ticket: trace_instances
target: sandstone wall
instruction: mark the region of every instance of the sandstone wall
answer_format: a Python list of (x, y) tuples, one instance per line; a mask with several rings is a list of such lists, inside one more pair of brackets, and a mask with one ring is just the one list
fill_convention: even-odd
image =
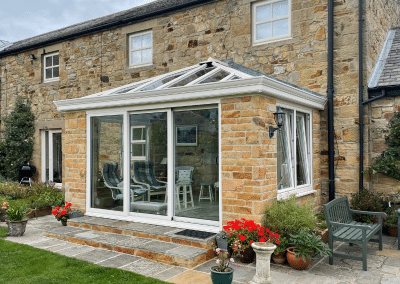
[[(64, 114), (57, 113), (53, 100), (81, 97), (176, 70), (205, 60), (210, 56), (218, 59), (233, 58), (235, 62), (322, 94), (326, 94), (327, 58), (327, 0), (292, 0), (292, 38), (255, 46), (251, 45), (251, 4), (256, 1), (247, 0), (223, 0), (132, 25), (80, 37), (42, 48), (6, 57), (0, 58), (1, 102), (1, 117), (9, 113), (14, 103), (16, 94), (26, 91), (33, 101), (33, 110), (42, 128), (50, 127), (51, 121), (64, 121)], [(336, 157), (337, 171), (336, 178), (338, 194), (349, 194), (358, 190), (358, 27), (358, 0), (335, 0), (335, 117)], [(127, 39), (130, 34), (151, 29), (153, 33), (153, 65), (137, 68), (128, 68)], [(385, 28), (373, 39), (374, 21), (388, 21), (396, 18), (397, 8), (392, 9), (388, 1), (368, 0), (365, 5), (370, 9), (376, 9), (375, 14), (371, 12), (366, 16), (368, 40), (373, 43), (371, 49), (366, 52), (375, 56), (379, 51), (378, 45), (385, 32)], [(60, 51), (60, 81), (51, 83), (42, 83), (42, 56), (53, 51)], [(321, 160), (321, 186), (322, 202), (327, 200), (327, 136), (326, 111), (321, 116), (320, 148)], [(40, 149), (36, 146), (32, 162), (38, 166), (40, 162)], [(32, 61), (27, 57), (31, 52), (39, 59)], [(373, 64), (367, 63), (367, 72)]]

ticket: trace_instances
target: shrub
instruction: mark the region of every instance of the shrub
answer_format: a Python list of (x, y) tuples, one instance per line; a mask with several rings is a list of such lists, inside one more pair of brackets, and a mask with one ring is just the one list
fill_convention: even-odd
[(290, 198), (285, 200), (279, 201), (274, 201), (266, 208), (265, 215), (263, 219), (263, 223), (264, 227), (268, 227), (272, 232), (277, 230), (282, 237), (289, 238), (290, 234), (298, 234), (301, 230), (310, 231), (314, 230), (316, 225), (316, 220), (313, 214), (313, 206), (308, 202), (302, 205), (296, 204), (297, 197), (293, 196)]
[(386, 143), (389, 147), (375, 160), (369, 171), (371, 174), (380, 173), (384, 174), (390, 177), (395, 179), (400, 180), (400, 111), (398, 111), (391, 120), (389, 124), (389, 133), (386, 139)]
[[(352, 198), (350, 202), (352, 209), (356, 210), (376, 212), (383, 212), (383, 198), (381, 193), (371, 192), (365, 189), (363, 189), (356, 194), (352, 195)], [(372, 219), (374, 216), (369, 215), (365, 215), (353, 214), (353, 219), (356, 221), (363, 222), (372, 223)]]
[(20, 179), (19, 172), (20, 168), (30, 160), (33, 151), (34, 139), (34, 114), (31, 112), (30, 101), (25, 102), (23, 98), (19, 96), (16, 101), (14, 109), (4, 120), (4, 135), (5, 139), (0, 143), (0, 174), (4, 175), (7, 178), (15, 181)]
[(12, 206), (10, 206), (6, 213), (9, 220), (13, 222), (17, 222), (21, 221), (25, 218), (26, 214), (26, 209), (22, 207)]

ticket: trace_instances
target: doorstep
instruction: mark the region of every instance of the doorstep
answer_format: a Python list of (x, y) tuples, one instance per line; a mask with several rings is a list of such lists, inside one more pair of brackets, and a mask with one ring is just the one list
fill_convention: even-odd
[(183, 231), (183, 229), (124, 221), (118, 221), (110, 219), (84, 216), (79, 218), (70, 219), (66, 227), (60, 226), (47, 230), (46, 235), (52, 237), (68, 241), (74, 243), (87, 245), (130, 254), (165, 263), (184, 267), (191, 268), (204, 262), (214, 257), (214, 253), (212, 247), (215, 240), (215, 236), (204, 239), (176, 235), (176, 233)]

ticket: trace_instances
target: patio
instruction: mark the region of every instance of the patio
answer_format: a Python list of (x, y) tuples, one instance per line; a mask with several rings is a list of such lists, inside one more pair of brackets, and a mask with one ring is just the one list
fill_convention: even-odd
[[(55, 220), (53, 216), (47, 216), (29, 220), (25, 235), (18, 238), (7, 236), (6, 240), (29, 245), (71, 257), (95, 263), (102, 266), (119, 268), (173, 283), (211, 283), (209, 269), (216, 261), (210, 260), (190, 268), (176, 266), (163, 263), (161, 259), (150, 259), (107, 249), (74, 243), (46, 236), (46, 231), (61, 229), (61, 224)], [(271, 271), (273, 283), (319, 283), (382, 283), (387, 284), (400, 282), (400, 253), (397, 249), (397, 238), (384, 236), (384, 251), (378, 251), (378, 245), (374, 243), (369, 243), (368, 254), (368, 271), (364, 272), (360, 261), (356, 261), (335, 258), (334, 265), (329, 265), (327, 258), (314, 259), (306, 271), (296, 271), (287, 266), (271, 264)], [(255, 273), (255, 263), (247, 265), (239, 264), (234, 273), (234, 283), (245, 283), (251, 280)], [(335, 243), (335, 250), (350, 254), (357, 254), (361, 251), (357, 246), (351, 247), (346, 244)], [(101, 231), (89, 229), (85, 236), (92, 234), (98, 235)], [(64, 228), (70, 232), (82, 228), (69, 226)], [(178, 248), (174, 247), (169, 249), (164, 248), (166, 252)], [(147, 242), (155, 241), (147, 238)], [(5, 222), (0, 224), (5, 227)]]

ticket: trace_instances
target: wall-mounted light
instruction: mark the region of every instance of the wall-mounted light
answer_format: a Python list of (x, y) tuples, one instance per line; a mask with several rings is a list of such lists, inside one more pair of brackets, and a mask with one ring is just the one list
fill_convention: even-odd
[(276, 128), (275, 128), (272, 126), (269, 127), (269, 136), (271, 139), (274, 135), (274, 133), (276, 130), (280, 130), (280, 129), (283, 125), (285, 116), (285, 112), (283, 112), (281, 108), (278, 106), (277, 112), (274, 113), (274, 118), (275, 122), (278, 127)]
[(35, 55), (33, 54), (29, 54), (29, 58), (32, 60), (36, 59)]

